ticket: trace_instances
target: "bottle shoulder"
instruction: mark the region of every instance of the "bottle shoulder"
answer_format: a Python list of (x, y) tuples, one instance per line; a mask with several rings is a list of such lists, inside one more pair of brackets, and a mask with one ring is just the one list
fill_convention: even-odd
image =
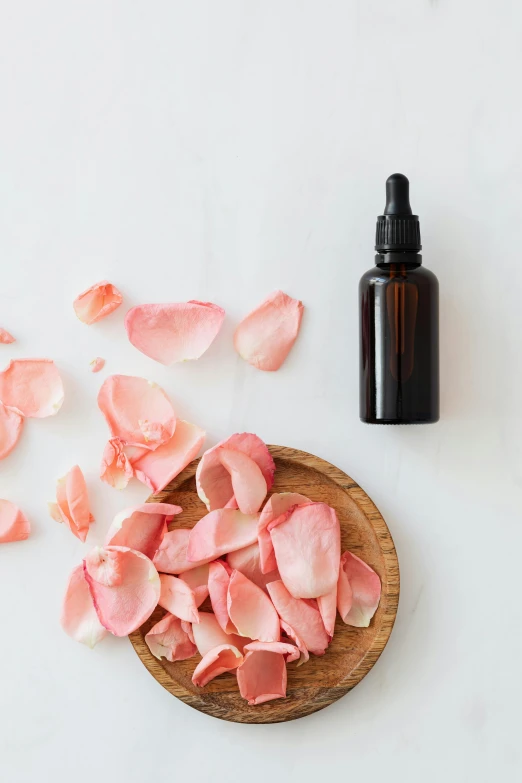
[(427, 286), (438, 288), (438, 280), (435, 274), (423, 265), (408, 266), (410, 265), (387, 264), (373, 267), (363, 274), (360, 280), (360, 287), (363, 288), (374, 285), (385, 285), (389, 283), (402, 281), (406, 282), (415, 283), (421, 286)]

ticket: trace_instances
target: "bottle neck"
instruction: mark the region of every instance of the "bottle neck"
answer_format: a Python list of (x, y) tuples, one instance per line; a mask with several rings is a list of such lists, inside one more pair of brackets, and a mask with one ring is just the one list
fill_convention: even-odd
[(375, 262), (376, 266), (387, 266), (391, 264), (400, 265), (406, 265), (409, 267), (419, 267), (422, 263), (422, 255), (416, 252), (410, 251), (405, 251), (401, 252), (389, 252), (377, 253), (375, 257)]

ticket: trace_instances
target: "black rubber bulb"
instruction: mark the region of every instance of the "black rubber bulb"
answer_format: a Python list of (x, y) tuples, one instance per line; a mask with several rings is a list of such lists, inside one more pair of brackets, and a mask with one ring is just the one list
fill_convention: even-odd
[(396, 173), (390, 176), (386, 182), (386, 203), (384, 211), (384, 215), (412, 215), (412, 211), (409, 199), (409, 180), (404, 174)]

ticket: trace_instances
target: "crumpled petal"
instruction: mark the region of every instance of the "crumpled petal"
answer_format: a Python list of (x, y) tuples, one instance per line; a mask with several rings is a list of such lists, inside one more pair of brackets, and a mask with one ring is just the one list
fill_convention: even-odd
[(83, 563), (74, 569), (70, 576), (63, 602), (60, 622), (63, 629), (71, 638), (92, 648), (107, 635), (107, 631), (100, 621), (95, 609), (87, 581), (85, 577)]
[(208, 563), (213, 559), (212, 557), (201, 561), (192, 562), (187, 560), (187, 549), (191, 530), (182, 528), (177, 528), (166, 533), (153, 560), (156, 567), (159, 572), (178, 575)]
[(134, 474), (134, 470), (130, 460), (124, 449), (124, 445), (120, 438), (116, 437), (110, 439), (107, 443), (104, 450), (100, 467), (100, 478), (108, 484), (113, 487), (120, 490), (125, 488)]
[(157, 659), (166, 658), (167, 661), (173, 662), (190, 658), (196, 653), (196, 645), (190, 640), (189, 636), (182, 626), (183, 621), (168, 612), (162, 619), (151, 628), (144, 638), (151, 652)]
[(27, 539), (30, 534), (30, 523), (20, 509), (8, 500), (0, 499), (0, 543), (5, 543), (23, 540)]
[(183, 303), (145, 304), (136, 306), (127, 313), (125, 320), (125, 326), (129, 340), (136, 348), (149, 357), (165, 365), (170, 365), (176, 362), (197, 359), (208, 349), (220, 330), (225, 316), (225, 311), (215, 304), (193, 300)]
[(337, 606), (342, 619), (346, 624), (357, 627), (368, 627), (373, 616), (379, 604), (381, 593), (381, 582), (379, 576), (362, 560), (347, 550), (341, 557), (337, 595)]
[[(90, 525), (95, 520), (90, 511), (89, 499), (86, 482), (80, 467), (75, 465), (66, 475), (57, 482), (56, 494), (57, 506), (61, 517), (61, 521), (67, 524), (73, 534), (83, 542), (85, 541)], [(57, 519), (55, 504), (49, 504), (52, 518)]]
[(101, 357), (95, 357), (90, 363), (91, 372), (96, 373), (102, 370), (105, 365), (105, 361), (106, 360)]
[(98, 396), (98, 405), (106, 420), (113, 438), (118, 437), (127, 445), (138, 446), (153, 450), (171, 439), (176, 427), (176, 417), (172, 406), (166, 394), (158, 385), (140, 377), (120, 375), (112, 375), (105, 380), (100, 389)]
[(300, 656), (297, 666), (299, 666), (305, 663), (309, 660), (309, 652), (303, 641), (291, 626), (286, 623), (285, 621), (281, 620), (281, 630), (289, 637), (299, 650)]
[(290, 593), (297, 598), (314, 598), (324, 595), (334, 589), (338, 578), (338, 565), (340, 557), (340, 527), (335, 510), (324, 503), (309, 503), (295, 508), (282, 515), (269, 524), (267, 528), (271, 536), (278, 568), (282, 579)]
[(294, 598), (289, 592), (282, 581), (275, 581), (266, 586), (274, 606), (282, 621), (288, 625), (299, 637), (310, 652), (316, 655), (323, 655), (330, 641), (316, 603), (312, 601)]
[(165, 503), (147, 503), (123, 511), (116, 515), (108, 531), (105, 542), (105, 546), (124, 546), (141, 552), (152, 560), (161, 543), (167, 531), (167, 524), (178, 514), (182, 512), (182, 507)]
[(122, 295), (116, 287), (107, 281), (102, 281), (95, 284), (83, 292), (74, 300), (73, 305), (76, 314), (80, 321), (89, 325), (98, 321), (110, 314), (122, 303), (123, 299)]
[(199, 623), (195, 623), (192, 627), (192, 632), (194, 636), (194, 641), (200, 655), (205, 655), (211, 650), (224, 644), (233, 644), (241, 653), (249, 640), (235, 634), (229, 634), (224, 631), (219, 624), (215, 616), (210, 612), (199, 612)]
[(0, 327), (0, 344), (10, 344), (14, 342), (15, 342), (15, 338), (6, 330)]
[(274, 371), (280, 368), (296, 340), (300, 328), (303, 311), (303, 304), (298, 300), (292, 298), (281, 291), (275, 291), (255, 309), (241, 321), (236, 329), (234, 337), (234, 346), (239, 355), (256, 368), (267, 371)]
[(199, 607), (209, 595), (208, 581), (209, 573), (209, 565), (205, 564), (187, 571), (179, 577), (190, 587), (194, 594), (197, 607)]
[(273, 652), (265, 650), (254, 650), (247, 652), (242, 663), (237, 670), (237, 678), (241, 696), (247, 700), (249, 705), (255, 705), (286, 696), (287, 673), (284, 655), (278, 652)]
[(260, 551), (260, 562), (262, 573), (267, 574), (277, 568), (277, 564), (270, 534), (267, 528), (269, 524), (293, 507), (297, 505), (305, 504), (311, 502), (308, 498), (298, 493), (274, 493), (269, 499), (262, 510), (259, 522), (258, 533), (258, 540)]
[(335, 629), (335, 623), (337, 611), (337, 584), (330, 592), (316, 599), (319, 611), (326, 631), (330, 638), (332, 640)]
[(265, 592), (238, 571), (232, 571), (228, 585), (227, 606), (229, 616), (239, 635), (265, 642), (280, 642), (280, 624), (277, 612), (272, 602)]
[(187, 583), (175, 576), (164, 574), (160, 574), (161, 591), (158, 604), (177, 617), (183, 620), (193, 623), (199, 623), (199, 616), (195, 597), (194, 593)]
[(225, 644), (218, 647), (211, 649), (202, 659), (194, 671), (192, 681), (197, 687), (203, 687), (213, 679), (221, 674), (236, 669), (243, 662), (243, 656), (239, 650), (231, 644)]
[(84, 560), (84, 572), (98, 617), (103, 626), (116, 636), (125, 636), (137, 629), (149, 618), (158, 603), (160, 595), (160, 582), (158, 574), (151, 560), (141, 553), (125, 547), (96, 547)]
[(227, 562), (231, 568), (239, 571), (251, 581), (262, 589), (266, 591), (266, 584), (280, 579), (279, 573), (277, 569), (266, 574), (262, 574), (260, 563), (260, 552), (258, 542), (254, 543), (242, 549), (231, 552), (227, 555)]
[(234, 509), (219, 509), (209, 513), (197, 522), (190, 532), (187, 553), (188, 561), (201, 561), (205, 559), (215, 559), (226, 553), (245, 547), (256, 541), (259, 515), (255, 514), (248, 515)]
[(183, 420), (178, 420), (174, 434), (170, 440), (160, 446), (153, 452), (147, 452), (132, 462), (137, 478), (155, 493), (164, 489), (197, 455), (204, 441), (206, 434), (204, 430), (195, 425)]
[(13, 408), (24, 417), (42, 418), (56, 414), (62, 406), (64, 395), (63, 382), (53, 361), (49, 359), (15, 359), (10, 361), (7, 367), (0, 374), (0, 400), (7, 406)]
[(234, 492), (230, 473), (221, 461), (221, 453), (223, 449), (239, 451), (251, 458), (260, 468), (267, 485), (267, 491), (272, 487), (275, 468), (275, 463), (265, 443), (257, 436), (251, 433), (237, 433), (208, 450), (203, 455), (199, 463), (196, 474), (196, 486), (199, 497), (209, 510), (224, 508), (234, 499)]
[(209, 564), (209, 570), (208, 585), (210, 598), (213, 610), (217, 621), (226, 634), (237, 634), (237, 629), (230, 618), (228, 610), (228, 590), (232, 571), (224, 561), (220, 560), (216, 560)]
[(0, 460), (6, 457), (13, 449), (20, 438), (23, 426), (23, 417), (14, 409), (7, 406), (0, 402)]
[(267, 484), (259, 465), (243, 452), (222, 448), (219, 453), (220, 461), (230, 474), (234, 497), (240, 510), (246, 514), (252, 514), (257, 512), (261, 506), (267, 494)]
[(281, 654), (284, 656), (286, 662), (289, 663), (299, 659), (300, 655), (299, 649), (295, 645), (284, 642), (270, 642), (252, 641), (244, 646), (244, 651), (264, 651)]

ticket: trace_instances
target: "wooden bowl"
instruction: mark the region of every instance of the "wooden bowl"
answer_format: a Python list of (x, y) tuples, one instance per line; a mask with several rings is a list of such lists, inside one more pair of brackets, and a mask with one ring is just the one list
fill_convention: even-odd
[[(191, 677), (200, 656), (173, 663), (154, 658), (144, 640), (145, 633), (164, 615), (164, 610), (158, 607), (149, 620), (129, 637), (140, 659), (155, 679), (171, 693), (195, 709), (221, 719), (243, 723), (272, 723), (291, 720), (311, 714), (331, 704), (357, 685), (376, 663), (388, 640), (396, 617), (399, 595), (399, 567), (393, 540), (381, 514), (365, 492), (344, 472), (323, 460), (302, 451), (278, 446), (268, 446), (276, 464), (275, 480), (272, 492), (290, 491), (302, 493), (314, 501), (324, 501), (336, 510), (341, 525), (341, 551), (348, 549), (368, 563), (378, 574), (382, 583), (382, 593), (379, 607), (368, 628), (356, 628), (345, 625), (338, 616), (333, 640), (324, 657), (310, 656), (309, 662), (297, 668), (295, 662), (288, 666), (287, 697), (256, 706), (249, 706), (239, 693), (235, 675), (231, 673), (219, 676), (201, 690), (192, 684)], [(180, 505), (184, 512), (177, 516), (171, 526), (191, 528), (207, 511), (196, 494), (195, 471), (199, 460), (195, 460), (160, 493), (149, 498), (149, 502), (167, 502)]]

